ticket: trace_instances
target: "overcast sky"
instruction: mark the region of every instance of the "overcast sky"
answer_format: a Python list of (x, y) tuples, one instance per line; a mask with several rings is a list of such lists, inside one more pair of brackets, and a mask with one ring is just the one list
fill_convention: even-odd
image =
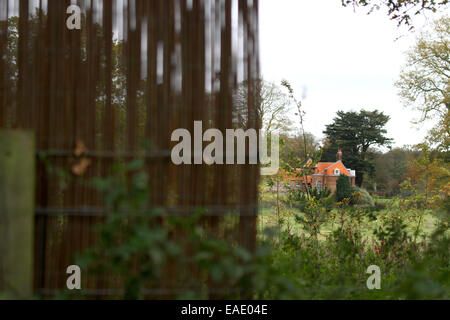
[[(379, 109), (392, 118), (387, 126), (388, 135), (393, 138), (396, 146), (419, 143), (426, 133), (431, 124), (418, 128), (410, 122), (419, 114), (403, 107), (398, 96), (398, 90), (394, 85), (399, 75), (400, 68), (405, 62), (405, 51), (414, 44), (417, 33), (408, 32), (406, 28), (397, 28), (397, 23), (391, 20), (382, 12), (366, 15), (366, 9), (358, 9), (355, 13), (352, 8), (342, 8), (339, 0), (260, 0), (260, 30), (261, 66), (263, 79), (278, 83), (283, 79), (287, 79), (292, 85), (298, 97), (302, 97), (302, 88), (307, 87), (306, 96), (303, 105), (306, 112), (305, 129), (319, 138), (323, 138), (322, 132), (327, 124), (331, 123), (337, 110), (359, 110), (363, 108), (370, 110)], [(416, 22), (417, 30), (431, 21), (422, 18)]]

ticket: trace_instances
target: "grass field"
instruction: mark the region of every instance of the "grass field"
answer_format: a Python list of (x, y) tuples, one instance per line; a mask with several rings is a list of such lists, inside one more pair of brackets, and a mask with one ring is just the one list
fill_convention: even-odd
[[(420, 222), (420, 232), (423, 236), (418, 238), (418, 241), (422, 241), (423, 237), (430, 236), (436, 228), (438, 221), (436, 213), (431, 210), (427, 210), (414, 212), (402, 212), (398, 205), (398, 200), (394, 199), (377, 199), (377, 201), (385, 204), (387, 208), (376, 212), (376, 220), (372, 220), (366, 216), (362, 216), (359, 223), (364, 235), (368, 238), (373, 237), (373, 231), (384, 224), (388, 219), (391, 219), (397, 215), (402, 215), (407, 224), (407, 230), (410, 236), (413, 236)], [(287, 207), (282, 204), (278, 213), (276, 202), (275, 195), (270, 195), (262, 205), (264, 207), (260, 209), (259, 222), (259, 226), (261, 230), (267, 227), (277, 227), (283, 230), (288, 230), (292, 234), (301, 236), (309, 234), (300, 223), (296, 222), (295, 215), (305, 216), (299, 209), (292, 207)], [(332, 231), (337, 230), (341, 221), (339, 215), (338, 210), (334, 209), (326, 219), (320, 228), (319, 240), (324, 240)], [(348, 215), (344, 216), (345, 222), (358, 223), (356, 217)], [(283, 220), (281, 224), (278, 223), (278, 217)], [(419, 220), (421, 215), (423, 220)]]

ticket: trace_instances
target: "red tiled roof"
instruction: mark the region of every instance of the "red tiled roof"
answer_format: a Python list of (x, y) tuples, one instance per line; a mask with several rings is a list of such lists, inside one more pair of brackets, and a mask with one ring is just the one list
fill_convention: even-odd
[[(347, 176), (351, 176), (351, 174), (344, 165), (341, 160), (336, 162), (319, 162), (315, 168), (313, 174), (318, 175), (335, 175), (335, 169), (339, 169), (341, 174), (343, 174)], [(283, 178), (293, 181), (303, 181), (304, 177), (294, 175), (283, 170), (280, 170), (280, 174), (285, 176)], [(306, 177), (307, 183), (312, 183), (312, 176), (310, 175)], [(301, 169), (298, 169), (296, 171), (300, 173)], [(307, 163), (306, 167), (311, 163)]]
[(321, 172), (334, 164), (335, 163), (329, 162), (320, 162), (317, 164), (317, 168), (314, 173), (318, 173)]
[(345, 174), (343, 175), (349, 176), (351, 175), (349, 171), (345, 167), (342, 162), (343, 161), (338, 161), (334, 163), (318, 163), (318, 165), (314, 173), (314, 174), (327, 175), (334, 175), (334, 170), (339, 168), (340, 174)]

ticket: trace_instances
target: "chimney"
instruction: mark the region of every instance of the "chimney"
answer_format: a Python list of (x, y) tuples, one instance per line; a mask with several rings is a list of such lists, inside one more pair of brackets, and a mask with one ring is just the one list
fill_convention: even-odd
[(339, 149), (336, 156), (337, 157), (337, 161), (342, 161), (342, 153), (343, 155), (342, 150)]

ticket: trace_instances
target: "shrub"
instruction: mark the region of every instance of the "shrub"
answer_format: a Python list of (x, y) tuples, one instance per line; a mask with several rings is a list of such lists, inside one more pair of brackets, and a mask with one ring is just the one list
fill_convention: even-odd
[(375, 206), (375, 202), (368, 192), (368, 191), (362, 188), (357, 187), (353, 187), (352, 190), (352, 196), (351, 200), (352, 204), (356, 205), (360, 207), (373, 207)]
[(338, 179), (337, 181), (336, 198), (337, 201), (340, 202), (345, 199), (350, 199), (352, 195), (352, 190), (349, 178), (345, 175), (341, 175)]
[[(379, 299), (387, 300), (398, 299), (448, 299), (450, 295), (449, 279), (450, 273), (448, 266), (449, 256), (449, 238), (445, 234), (446, 227), (436, 232), (427, 244), (423, 243), (413, 246), (408, 237), (402, 220), (396, 219), (375, 231), (376, 240), (369, 241), (361, 230), (349, 221), (343, 226), (328, 234), (324, 241), (318, 241), (314, 238), (290, 234), (286, 232), (282, 233), (278, 242), (273, 244), (273, 249), (268, 260), (272, 265), (273, 275), (278, 276), (277, 281), (272, 280), (267, 291), (257, 298), (272, 299)], [(382, 271), (382, 284), (380, 290), (368, 290), (366, 286), (367, 275), (366, 271), (369, 265), (378, 265)], [(279, 279), (281, 274), (284, 279)]]
[(381, 201), (376, 201), (375, 204), (376, 211), (381, 211), (386, 209), (387, 207), (386, 203), (380, 202)]
[[(291, 202), (297, 202), (304, 203), (309, 201), (309, 197), (307, 192), (302, 190), (301, 188), (296, 188), (289, 191), (287, 200)], [(309, 193), (310, 197), (316, 200), (320, 201), (329, 198), (331, 195), (331, 190), (327, 188), (323, 189), (311, 188), (313, 189), (309, 189)]]

